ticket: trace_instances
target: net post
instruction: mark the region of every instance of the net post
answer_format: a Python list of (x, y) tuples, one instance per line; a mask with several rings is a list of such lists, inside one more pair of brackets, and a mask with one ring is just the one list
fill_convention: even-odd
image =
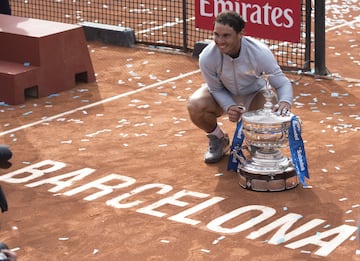
[(327, 71), (325, 63), (325, 45), (326, 47), (325, 38), (325, 0), (316, 0), (315, 3), (315, 74), (320, 75), (327, 75)]
[(187, 34), (188, 36), (187, 27), (187, 1), (185, 0), (183, 0), (183, 9), (182, 7), (183, 15), (183, 49), (186, 53), (188, 50), (188, 43)]
[(306, 71), (310, 71), (311, 69), (311, 21), (312, 9), (312, 5), (311, 0), (306, 0), (305, 5), (306, 12), (305, 13), (305, 48), (304, 63), (303, 70)]

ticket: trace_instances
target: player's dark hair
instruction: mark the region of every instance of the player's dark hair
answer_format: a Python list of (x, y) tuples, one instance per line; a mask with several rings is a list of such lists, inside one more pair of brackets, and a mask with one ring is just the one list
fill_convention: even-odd
[(234, 29), (236, 33), (239, 33), (244, 29), (245, 25), (245, 20), (237, 13), (233, 11), (225, 11), (223, 12), (222, 12), (216, 17), (215, 22), (218, 23), (225, 25), (228, 25)]

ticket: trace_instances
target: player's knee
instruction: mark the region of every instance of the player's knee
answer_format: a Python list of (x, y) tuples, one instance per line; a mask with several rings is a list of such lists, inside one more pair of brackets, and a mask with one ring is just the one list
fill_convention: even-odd
[(190, 115), (197, 114), (203, 112), (207, 107), (207, 103), (205, 98), (200, 96), (195, 94), (191, 95), (188, 100), (187, 105), (188, 113), (189, 111)]
[(187, 109), (190, 115), (196, 114), (199, 110), (199, 108), (198, 103), (196, 99), (194, 99), (190, 96), (187, 103)]

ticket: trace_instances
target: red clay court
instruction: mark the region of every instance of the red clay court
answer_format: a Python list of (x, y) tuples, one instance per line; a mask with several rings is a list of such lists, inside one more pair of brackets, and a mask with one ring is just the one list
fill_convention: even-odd
[[(206, 136), (189, 121), (186, 108), (187, 97), (203, 82), (196, 59), (186, 54), (166, 52), (139, 46), (128, 48), (111, 46), (96, 42), (88, 45), (97, 81), (93, 83), (80, 83), (73, 89), (37, 99), (29, 97), (22, 106), (0, 106), (1, 124), (0, 132), (1, 143), (9, 145), (13, 153), (10, 167), (0, 169), (0, 181), (9, 202), (9, 211), (0, 215), (1, 240), (17, 253), (19, 260), (264, 260), (360, 260), (357, 226), (360, 211), (359, 168), (360, 152), (359, 145), (360, 53), (359, 30), (360, 5), (356, 2), (337, 3), (333, 1), (328, 4), (326, 64), (333, 76), (324, 78), (287, 74), (294, 82), (295, 99), (292, 112), (301, 117), (304, 124), (303, 134), (310, 175), (309, 188), (298, 187), (284, 192), (254, 192), (239, 187), (237, 173), (226, 171), (227, 157), (214, 166), (202, 163), (207, 144)], [(224, 117), (221, 122), (231, 137), (235, 127)]]

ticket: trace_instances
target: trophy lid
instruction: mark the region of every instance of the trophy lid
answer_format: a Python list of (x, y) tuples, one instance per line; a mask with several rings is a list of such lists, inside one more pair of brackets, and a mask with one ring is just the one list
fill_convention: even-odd
[(293, 115), (291, 112), (290, 115), (284, 116), (277, 115), (275, 112), (270, 112), (262, 110), (256, 110), (258, 111), (253, 111), (245, 112), (242, 116), (243, 120), (246, 122), (262, 124), (277, 124), (287, 122), (291, 121), (290, 120)]

